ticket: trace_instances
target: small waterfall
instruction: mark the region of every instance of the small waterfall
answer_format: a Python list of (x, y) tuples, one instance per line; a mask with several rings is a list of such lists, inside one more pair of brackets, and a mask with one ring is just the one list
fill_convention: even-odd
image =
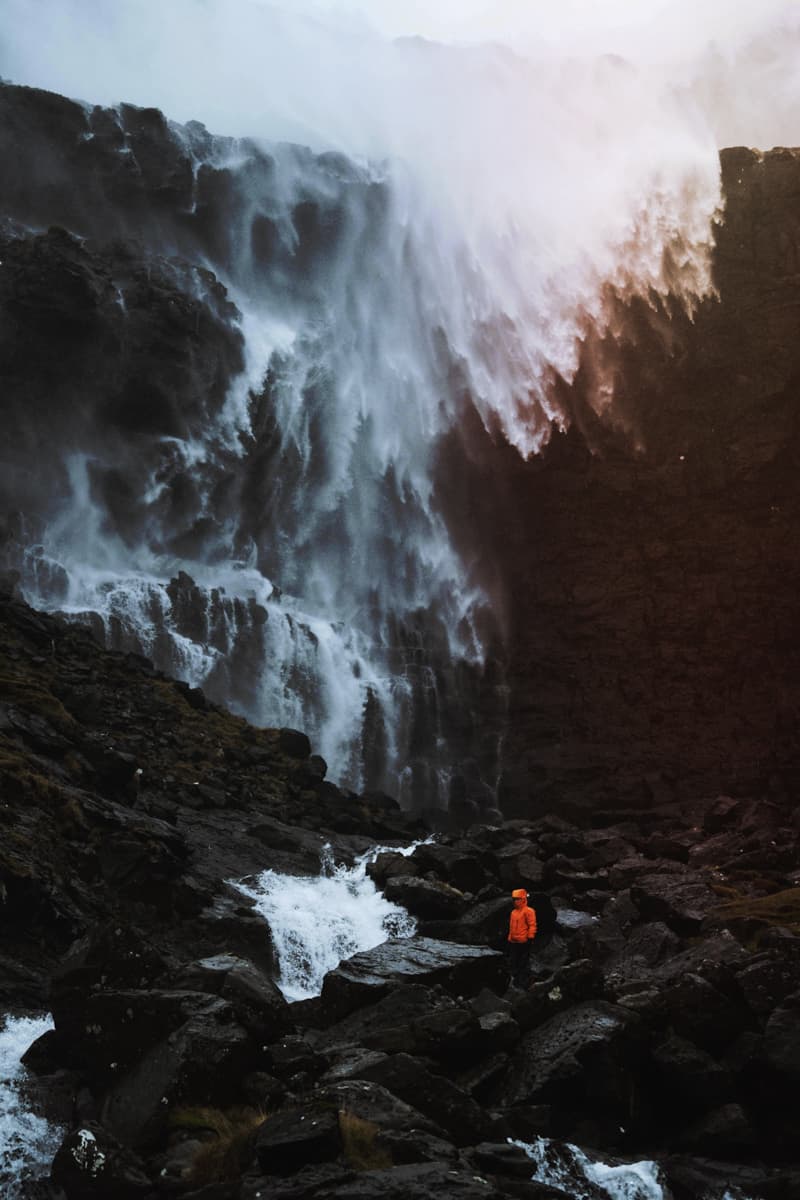
[[(315, 876), (289, 876), (268, 869), (252, 881), (236, 883), (238, 889), (254, 900), (256, 909), (269, 925), (277, 955), (279, 972), (277, 983), (289, 1001), (311, 998), (321, 992), (324, 976), (344, 959), (380, 944), (390, 937), (410, 937), (415, 932), (416, 922), (402, 907), (387, 901), (366, 873), (366, 867), (387, 847), (376, 847), (357, 858), (353, 866), (335, 865), (329, 847), (323, 855), (320, 874)], [(415, 844), (401, 850), (392, 847), (393, 852), (409, 855), (417, 848)]]
[[(611, 1200), (665, 1200), (664, 1188), (659, 1180), (659, 1167), (654, 1161), (643, 1161), (610, 1165), (598, 1160), (592, 1160), (575, 1145), (555, 1143), (541, 1136), (532, 1143), (514, 1142), (528, 1153), (534, 1167), (532, 1177), (535, 1181), (561, 1188), (576, 1200), (587, 1200), (596, 1195), (598, 1189)], [(591, 1191), (582, 1189), (582, 1181), (591, 1186)]]
[(26, 1072), (19, 1059), (33, 1042), (54, 1026), (50, 1017), (9, 1017), (0, 1031), (0, 1189), (8, 1200), (20, 1195), (24, 1182), (49, 1173), (51, 1161), (61, 1141), (62, 1131), (28, 1109), (21, 1090)]

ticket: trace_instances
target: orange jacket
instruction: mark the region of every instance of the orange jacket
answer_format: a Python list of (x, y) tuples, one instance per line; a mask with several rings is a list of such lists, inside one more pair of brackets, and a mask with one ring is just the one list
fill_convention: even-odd
[(515, 905), (510, 915), (508, 941), (520, 943), (533, 940), (537, 932), (537, 922), (535, 910), (529, 906), (523, 901)]

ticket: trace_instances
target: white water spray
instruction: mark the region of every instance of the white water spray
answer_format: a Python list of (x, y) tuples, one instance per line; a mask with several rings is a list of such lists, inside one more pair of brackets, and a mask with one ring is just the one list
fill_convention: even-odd
[[(334, 864), (329, 846), (323, 854), (320, 874), (316, 876), (288, 876), (267, 869), (252, 882), (235, 884), (241, 891), (255, 901), (255, 908), (268, 923), (277, 955), (279, 974), (276, 982), (289, 1001), (312, 998), (321, 992), (324, 976), (344, 959), (380, 944), (390, 937), (411, 937), (415, 931), (416, 921), (402, 907), (387, 901), (366, 873), (366, 868), (386, 847), (377, 847), (358, 857), (352, 867)], [(394, 853), (411, 855), (417, 843), (403, 849), (391, 848)]]
[(24, 1181), (48, 1174), (51, 1161), (61, 1141), (62, 1131), (29, 1110), (20, 1089), (24, 1081), (25, 1071), (20, 1061), (21, 1057), (35, 1040), (54, 1026), (49, 1017), (33, 1017), (17, 1018), (9, 1017), (0, 1031), (0, 1184), (4, 1195), (10, 1200), (19, 1195)]
[(568, 1143), (558, 1144), (544, 1138), (538, 1138), (532, 1143), (512, 1142), (526, 1151), (534, 1166), (532, 1180), (561, 1188), (576, 1200), (589, 1200), (590, 1193), (582, 1186), (583, 1182), (601, 1190), (611, 1200), (664, 1200), (665, 1196), (657, 1164), (651, 1160), (611, 1165), (590, 1158), (576, 1146)]

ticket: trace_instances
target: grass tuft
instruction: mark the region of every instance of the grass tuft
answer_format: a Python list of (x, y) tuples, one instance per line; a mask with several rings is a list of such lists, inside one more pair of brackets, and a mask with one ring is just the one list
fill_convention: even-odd
[(246, 1107), (235, 1108), (225, 1111), (209, 1107), (178, 1109), (173, 1115), (170, 1123), (173, 1131), (182, 1131), (203, 1138), (204, 1143), (195, 1155), (187, 1176), (187, 1181), (197, 1187), (238, 1179), (249, 1162), (253, 1134), (268, 1117), (263, 1110)]
[(376, 1138), (380, 1131), (378, 1126), (371, 1122), (342, 1110), (339, 1114), (339, 1124), (345, 1158), (353, 1169), (359, 1171), (387, 1168), (393, 1166), (391, 1157), (386, 1150), (377, 1145)]
[(767, 895), (755, 897), (738, 894), (735, 898), (729, 899), (716, 910), (716, 915), (726, 921), (749, 920), (762, 922), (768, 927), (783, 927), (796, 935), (800, 935), (800, 888), (790, 888)]

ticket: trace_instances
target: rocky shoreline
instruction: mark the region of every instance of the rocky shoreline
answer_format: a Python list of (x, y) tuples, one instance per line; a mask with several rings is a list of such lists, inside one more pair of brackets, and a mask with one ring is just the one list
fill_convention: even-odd
[[(409, 854), (384, 849), (367, 869), (378, 886), (417, 919), (417, 933), (357, 954), (326, 976), (320, 997), (288, 1004), (278, 988), (268, 927), (232, 881), (270, 868), (290, 876), (316, 873), (324, 844), (345, 864), (372, 845), (406, 847), (431, 831), (385, 796), (346, 793), (325, 780), (325, 766), (300, 732), (255, 729), (133, 655), (105, 651), (82, 629), (31, 610), (7, 590), (0, 601), (0, 897), (0, 994), (5, 1014), (52, 1010), (55, 1026), (26, 1054), (32, 1101), (67, 1129), (50, 1181), (25, 1185), (28, 1197), (195, 1197), (204, 1200), (306, 1197), (550, 1197), (609, 1195), (581, 1174), (567, 1142), (607, 1161), (656, 1160), (665, 1195), (679, 1200), (730, 1195), (788, 1200), (800, 1194), (796, 1139), (800, 1069), (800, 923), (797, 807), (787, 796), (697, 796), (691, 802), (596, 810), (578, 825), (554, 815), (439, 831)], [(510, 990), (502, 947), (510, 888), (521, 885), (540, 897), (543, 926), (530, 991)], [(517, 1142), (540, 1148), (573, 1184), (532, 1181), (534, 1163)]]

